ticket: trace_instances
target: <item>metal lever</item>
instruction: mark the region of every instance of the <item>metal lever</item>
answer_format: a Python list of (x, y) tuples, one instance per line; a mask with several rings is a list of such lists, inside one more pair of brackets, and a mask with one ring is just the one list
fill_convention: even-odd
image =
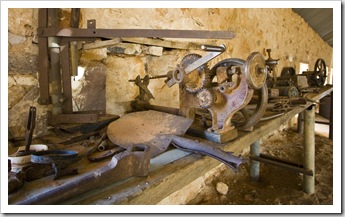
[(25, 151), (27, 154), (30, 150), (30, 147), (32, 139), (33, 132), (35, 127), (36, 109), (36, 108), (31, 106), (29, 110), (29, 115), (27, 121), (26, 127), (25, 144)]
[(207, 45), (203, 45), (202, 44), (201, 49), (205, 51), (216, 52), (224, 52), (226, 48), (224, 44), (223, 44), (219, 46)]
[(223, 44), (219, 46), (202, 45), (201, 48), (202, 49), (206, 51), (212, 51), (206, 54), (206, 55), (195, 61), (191, 64), (187, 66), (184, 70), (186, 74), (188, 74), (199, 67), (213, 59), (218, 56), (226, 50), (226, 46)]

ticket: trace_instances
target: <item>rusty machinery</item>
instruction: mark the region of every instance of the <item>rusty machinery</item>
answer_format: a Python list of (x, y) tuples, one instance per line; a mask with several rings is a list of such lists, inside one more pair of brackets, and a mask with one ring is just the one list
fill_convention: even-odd
[[(236, 33), (229, 31), (180, 30), (140, 29), (96, 29), (96, 20), (88, 20), (86, 29), (79, 28), (80, 9), (76, 8), (71, 10), (71, 18), (70, 26), (63, 28), (59, 28), (58, 17), (58, 8), (40, 8), (39, 12), (38, 27), (37, 31), (38, 37), (39, 59), (39, 84), (40, 96), (37, 102), (42, 105), (47, 105), (52, 104), (52, 109), (48, 116), (48, 124), (72, 133), (79, 132), (84, 134), (75, 138), (80, 141), (79, 137), (87, 139), (119, 116), (114, 116), (103, 118), (105, 111), (73, 111), (72, 100), (72, 96), (71, 77), (77, 75), (78, 57), (78, 49), (77, 42), (88, 43), (95, 42), (97, 38), (106, 41), (112, 40), (121, 43), (123, 37), (179, 38), (229, 39), (233, 39)], [(60, 201), (69, 196), (75, 195), (90, 189), (98, 185), (104, 184), (131, 176), (146, 176), (149, 168), (149, 147), (138, 148), (134, 147), (129, 150), (120, 149), (113, 148), (99, 155), (91, 155), (96, 149), (92, 146), (83, 154), (79, 152), (77, 165), (79, 165), (81, 156), (89, 156), (89, 161), (96, 161), (111, 157), (111, 159), (108, 165), (103, 163), (99, 167), (100, 174), (106, 173), (106, 176), (102, 175), (102, 179), (94, 177), (94, 172), (90, 172), (89, 177), (85, 172), (86, 168), (81, 168), (82, 178), (69, 182), (64, 179), (60, 180), (64, 184), (63, 189), (53, 188), (40, 196), (40, 199), (32, 198), (28, 201), (25, 199), (20, 202), (25, 204), (36, 203), (48, 203)], [(58, 166), (54, 163), (48, 170), (54, 169), (55, 175), (55, 179), (65, 174), (66, 170), (60, 170)], [(12, 202), (17, 200), (22, 195), (19, 191), (9, 197)], [(61, 197), (55, 194), (57, 189), (66, 193)], [(76, 142), (73, 137), (71, 140), (63, 143), (65, 145)], [(38, 159), (44, 158), (48, 152), (43, 152), (41, 157), (38, 152)], [(22, 183), (17, 182), (13, 189), (21, 187)], [(78, 171), (72, 168), (71, 173), (75, 175)], [(94, 183), (94, 185), (83, 185), (84, 182)], [(79, 187), (76, 192), (75, 183), (79, 183)], [(38, 176), (33, 182), (39, 182)], [(145, 89), (145, 81), (141, 87)], [(51, 202), (49, 198), (56, 198)], [(11, 163), (9, 160), (9, 168), (11, 168)], [(58, 155), (60, 150), (55, 150)], [(99, 131), (96, 135), (100, 135)]]
[(99, 125), (103, 126), (119, 117), (115, 116), (104, 118), (100, 118), (105, 116), (105, 110), (95, 111), (73, 111), (72, 100), (71, 76), (77, 76), (78, 58), (78, 51), (77, 42), (89, 43), (99, 39), (105, 40), (118, 39), (116, 43), (122, 43), (122, 37), (182, 38), (226, 39), (234, 38), (234, 32), (228, 31), (181, 30), (142, 29), (96, 29), (96, 20), (88, 20), (86, 29), (79, 28), (80, 13), (80, 9), (74, 7), (71, 11), (70, 26), (65, 28), (60, 28), (58, 24), (58, 8), (40, 8), (39, 13), (38, 28), (37, 32), (38, 36), (39, 58), (39, 78), (40, 96), (37, 103), (44, 105), (53, 104), (52, 110), (48, 115), (48, 124), (69, 130), (71, 126), (65, 124), (81, 124), (94, 125), (93, 129)]
[[(267, 100), (267, 88), (266, 84), (267, 70), (265, 60), (262, 54), (255, 52), (250, 54), (246, 60), (231, 58), (222, 60), (209, 69), (208, 62), (223, 53), (226, 49), (225, 45), (215, 46), (202, 45), (200, 48), (208, 53), (203, 56), (196, 54), (188, 54), (182, 60), (173, 70), (168, 72), (166, 76), (156, 77), (152, 77), (152, 79), (164, 77), (168, 77), (165, 81), (169, 87), (178, 84), (180, 92), (180, 102), (179, 115), (195, 120), (197, 116), (203, 118), (203, 129), (196, 125), (197, 120), (189, 131), (194, 135), (200, 136), (209, 140), (221, 143), (229, 141), (237, 137), (237, 128), (246, 130), (250, 130), (260, 119), (265, 111)], [(145, 76), (142, 80), (139, 76), (134, 80), (130, 80), (138, 85), (141, 90), (134, 107), (138, 108), (138, 103), (146, 104), (147, 108), (151, 108), (145, 100), (153, 97), (147, 88), (149, 77)], [(259, 98), (255, 112), (250, 114), (245, 107), (250, 101), (255, 91), (258, 92)], [(241, 121), (232, 121), (234, 114), (239, 112), (243, 114), (245, 119)], [(209, 119), (211, 119), (211, 123), (207, 124)], [(139, 101), (144, 99), (144, 103)]]
[(269, 89), (269, 102), (272, 103), (276, 103), (276, 104), (272, 111), (285, 111), (289, 109), (294, 106), (306, 103), (306, 99), (303, 97), (303, 93), (317, 91), (319, 87), (323, 87), (327, 76), (326, 66), (325, 61), (321, 58), (317, 60), (315, 64), (314, 71), (305, 71), (298, 75), (293, 67), (283, 67), (280, 77), (277, 77), (275, 70), (278, 63), (278, 59), (272, 59), (270, 53), (272, 49), (267, 49), (269, 57), (266, 61), (266, 63), (270, 72), (273, 72), (271, 76), (268, 76), (266, 82)]

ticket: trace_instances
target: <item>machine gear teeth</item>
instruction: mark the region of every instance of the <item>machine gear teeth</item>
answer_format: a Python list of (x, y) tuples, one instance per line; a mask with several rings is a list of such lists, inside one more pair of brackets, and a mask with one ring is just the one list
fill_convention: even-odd
[(201, 89), (197, 94), (197, 96), (199, 104), (200, 107), (205, 109), (209, 108), (214, 104), (216, 100), (214, 92), (210, 89)]
[[(198, 68), (187, 75), (188, 79), (186, 80), (188, 80), (184, 85), (189, 93), (196, 93), (200, 91), (204, 86), (207, 82), (206, 75), (208, 73), (209, 69), (206, 63)], [(180, 65), (184, 68), (191, 64), (198, 59), (200, 59), (202, 56), (198, 54), (187, 54), (182, 60)]]

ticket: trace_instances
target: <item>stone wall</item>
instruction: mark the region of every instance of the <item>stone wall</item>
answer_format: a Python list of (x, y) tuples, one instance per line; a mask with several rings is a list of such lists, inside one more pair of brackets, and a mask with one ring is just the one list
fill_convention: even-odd
[[(288, 8), (256, 9), (226, 9), (208, 8), (192, 9), (188, 8), (178, 9), (95, 9), (90, 8), (81, 10), (80, 28), (86, 28), (88, 19), (96, 19), (96, 28), (135, 28), (170, 29), (201, 30), (218, 30), (233, 31), (237, 34), (233, 40), (215, 40), (185, 39), (180, 41), (220, 45), (225, 44), (228, 50), (212, 61), (210, 66), (225, 58), (237, 58), (246, 59), (251, 52), (258, 51), (268, 57), (265, 49), (272, 48), (272, 57), (280, 59), (277, 69), (278, 75), (284, 66), (294, 66), (299, 72), (299, 62), (308, 63), (310, 70), (313, 70), (315, 61), (319, 58), (323, 58), (328, 67), (332, 67), (332, 48), (319, 37), (304, 21), (301, 17)], [(9, 118), (9, 139), (16, 139), (23, 138), (25, 134), (25, 123), (30, 105), (37, 106), (37, 123), (34, 136), (45, 134), (47, 127), (46, 119), (47, 111), (52, 107), (38, 105), (38, 52), (36, 28), (37, 29), (38, 9), (9, 9), (8, 28), (9, 63), (8, 82), (9, 97), (8, 102)], [(147, 74), (152, 76), (165, 74), (176, 66), (186, 54), (194, 52), (203, 55), (202, 50), (164, 49), (135, 43), (128, 52), (113, 52), (109, 49), (105, 48), (81, 51), (80, 60), (80, 66), (85, 69), (86, 75), (97, 72), (106, 77), (98, 88), (105, 88), (106, 109), (107, 113), (122, 115), (130, 109), (129, 102), (135, 98), (139, 91), (133, 83), (129, 83), (128, 79), (133, 79), (138, 75), (143, 76)], [(164, 79), (150, 80), (149, 88), (155, 98), (149, 101), (153, 104), (172, 107), (178, 107), (178, 89), (177, 85), (170, 88), (164, 83)], [(86, 77), (73, 84), (74, 90), (74, 110), (93, 107), (85, 96), (87, 91), (90, 84)], [(61, 9), (60, 14), (60, 26), (67, 27), (69, 23), (70, 9)]]

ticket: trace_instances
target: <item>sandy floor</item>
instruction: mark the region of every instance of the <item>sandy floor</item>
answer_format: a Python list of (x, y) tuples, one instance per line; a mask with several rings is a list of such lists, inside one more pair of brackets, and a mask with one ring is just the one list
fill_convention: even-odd
[[(198, 195), (187, 204), (200, 204), (204, 205), (209, 204), (264, 205), (276, 205), (280, 204), (289, 205), (314, 205), (325, 204), (329, 205), (333, 204), (333, 144), (332, 140), (328, 139), (328, 125), (316, 126), (315, 147), (315, 194), (307, 194), (303, 192), (303, 175), (298, 173), (270, 165), (261, 163), (260, 178), (259, 182), (251, 181), (249, 177), (249, 163), (242, 164), (240, 173), (235, 174), (225, 166), (217, 173), (210, 177), (205, 181), (206, 185)], [(303, 135), (296, 133), (296, 129), (292, 129), (282, 131), (273, 135), (262, 141), (261, 148), (261, 152), (266, 154), (297, 163), (303, 164)], [(220, 194), (216, 189), (217, 184), (221, 182), (225, 183), (229, 189), (225, 195)], [(249, 156), (249, 151), (245, 154)]]

